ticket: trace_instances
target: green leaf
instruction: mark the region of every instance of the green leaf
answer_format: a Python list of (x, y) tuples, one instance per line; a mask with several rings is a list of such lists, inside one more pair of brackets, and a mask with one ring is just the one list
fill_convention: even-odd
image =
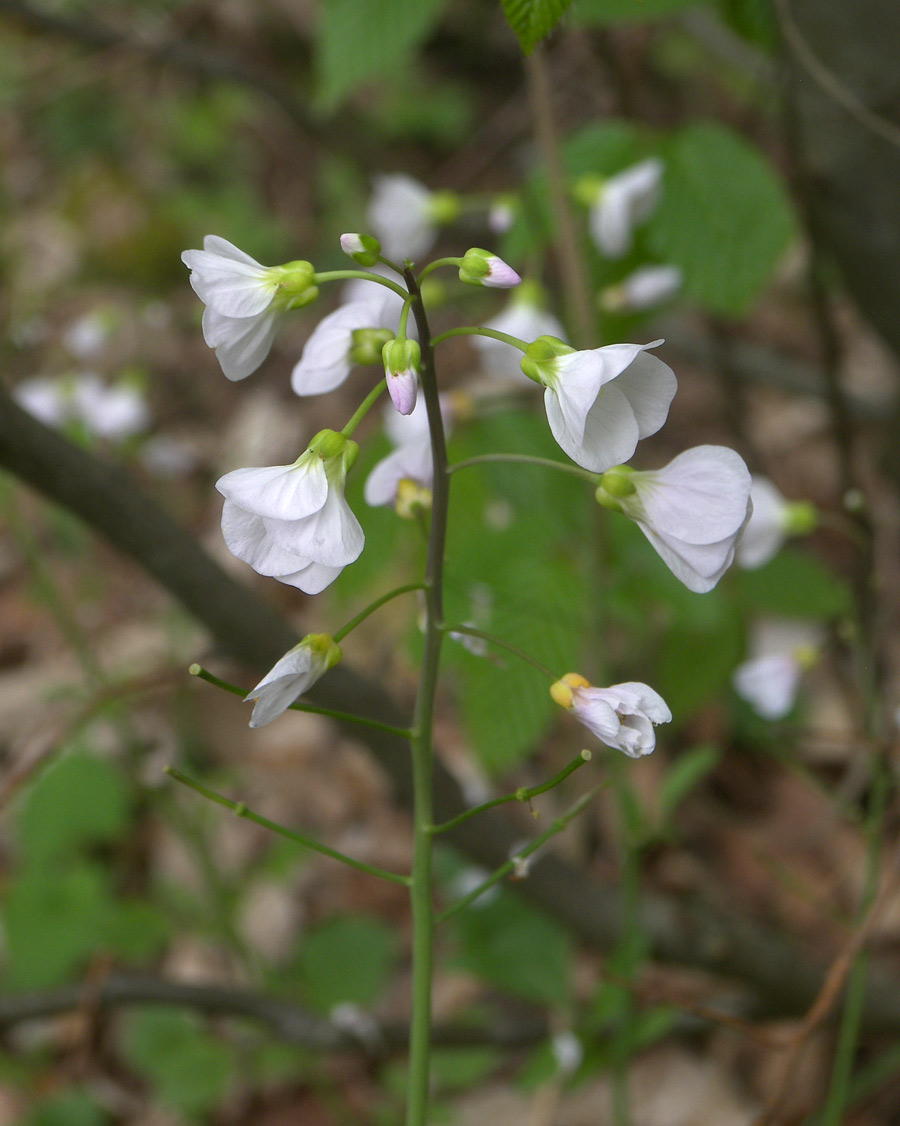
[(412, 52), (427, 36), (437, 21), (446, 0), (321, 0), (319, 31), (316, 41), (317, 101), (328, 111), (334, 110), (351, 92), (369, 80), (388, 77), (407, 66)]
[(688, 7), (695, 7), (707, 0), (579, 0), (572, 14), (580, 24), (599, 26), (635, 22), (647, 22), (664, 18)]
[(26, 1118), (20, 1126), (107, 1126), (112, 1121), (109, 1115), (98, 1107), (87, 1095), (77, 1091), (72, 1091), (46, 1101)]
[(142, 1011), (133, 1016), (124, 1045), (125, 1056), (136, 1071), (154, 1085), (162, 1102), (188, 1115), (206, 1115), (226, 1096), (236, 1070), (236, 1056), (233, 1048), (204, 1031), (197, 1021), (177, 1009), (160, 1008)]
[(115, 767), (97, 758), (74, 751), (60, 758), (41, 774), (29, 791), (19, 816), (20, 837), (24, 852), (30, 862), (46, 862), (69, 856), (84, 845), (110, 842), (121, 836), (128, 826), (129, 803), (125, 783)]
[(572, 0), (502, 0), (502, 5), (506, 18), (516, 35), (525, 54), (530, 54), (535, 47), (555, 26)]
[(721, 758), (721, 749), (711, 744), (702, 744), (679, 756), (670, 767), (663, 779), (660, 792), (661, 821), (666, 824), (683, 799), (715, 768)]
[(395, 943), (393, 931), (377, 919), (357, 915), (336, 918), (328, 921), (303, 938), (299, 961), (305, 998), (310, 1005), (321, 1012), (329, 1012), (337, 1003), (346, 1002), (367, 1006), (375, 1002), (389, 980), (395, 957)]
[(571, 942), (566, 932), (555, 922), (515, 897), (505, 894), (495, 901), (480, 907), (474, 906), (454, 918), (454, 929), (460, 945), (460, 953), (454, 963), (476, 974), (492, 984), (522, 998), (548, 1004), (564, 1004), (568, 1000)]
[(815, 558), (806, 552), (786, 547), (767, 564), (759, 569), (739, 572), (737, 579), (738, 594), (742, 607), (749, 612), (767, 614), (792, 618), (829, 619), (845, 615), (851, 611), (852, 599), (849, 586)]
[(735, 316), (745, 313), (771, 276), (795, 231), (793, 215), (783, 186), (764, 157), (736, 134), (715, 123), (691, 124), (675, 136), (663, 150), (666, 166), (662, 202), (646, 228), (647, 244), (660, 259), (680, 267), (685, 273), (684, 293), (713, 313)]

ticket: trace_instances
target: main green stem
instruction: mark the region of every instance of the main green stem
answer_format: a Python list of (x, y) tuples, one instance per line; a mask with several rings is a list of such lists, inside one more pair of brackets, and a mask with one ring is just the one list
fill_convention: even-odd
[(407, 1126), (427, 1126), (430, 1061), (432, 969), (434, 917), (432, 898), (433, 746), (434, 707), (443, 634), (440, 627), (443, 619), (442, 586), (449, 497), (446, 444), (438, 394), (430, 330), (417, 282), (410, 268), (405, 269), (405, 279), (411, 296), (421, 349), (421, 386), (425, 401), (431, 441), (433, 470), (432, 511), (424, 589), (425, 611), (425, 638), (411, 742), (413, 783), (414, 849), (411, 892), (413, 931), (413, 995), (410, 1036)]

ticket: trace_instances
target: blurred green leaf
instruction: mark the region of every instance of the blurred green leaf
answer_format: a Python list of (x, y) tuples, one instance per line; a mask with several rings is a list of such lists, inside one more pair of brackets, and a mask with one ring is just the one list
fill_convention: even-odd
[(454, 964), (478, 975), (490, 983), (519, 997), (547, 1004), (564, 1004), (569, 997), (569, 974), (572, 950), (570, 937), (560, 925), (510, 894), (502, 894), (496, 901), (468, 908), (454, 917), (453, 926), (460, 952), (453, 960)]
[(333, 918), (303, 937), (298, 962), (305, 998), (310, 1005), (321, 1012), (328, 1012), (337, 1004), (345, 1001), (367, 1007), (375, 1002), (389, 980), (395, 957), (395, 940), (392, 930), (379, 920), (360, 915)]
[(712, 744), (702, 744), (680, 755), (668, 769), (662, 781), (659, 797), (662, 824), (666, 824), (682, 801), (716, 766), (721, 758), (721, 750)]
[(793, 618), (830, 619), (849, 613), (852, 607), (852, 598), (849, 586), (810, 554), (793, 548), (784, 548), (763, 568), (737, 572), (736, 583), (741, 606), (748, 612)]
[(497, 1067), (499, 1058), (497, 1051), (490, 1048), (464, 1048), (448, 1049), (435, 1049), (432, 1056), (432, 1078), (439, 1090), (465, 1090), (470, 1089), (482, 1081)]
[(188, 1115), (206, 1115), (224, 1098), (232, 1082), (236, 1067), (236, 1057), (233, 1047), (207, 1033), (195, 1020), (179, 1010), (160, 1008), (141, 1011), (133, 1016), (125, 1038), (124, 1053), (131, 1066), (153, 1085), (163, 1103)]
[(699, 123), (686, 126), (662, 147), (666, 165), (662, 202), (646, 228), (648, 246), (661, 260), (679, 266), (685, 273), (684, 292), (713, 313), (735, 316), (745, 313), (771, 276), (795, 231), (793, 214), (784, 187), (766, 159), (738, 135), (715, 123)]
[(525, 54), (529, 54), (544, 37), (549, 34), (558, 22), (572, 0), (501, 0), (506, 18), (516, 35)]
[(573, 16), (578, 23), (602, 26), (613, 24), (635, 22), (647, 22), (664, 18), (685, 8), (697, 6), (709, 0), (578, 0), (573, 9)]
[(108, 1126), (112, 1121), (111, 1117), (83, 1092), (73, 1091), (62, 1095), (48, 1099), (39, 1107), (29, 1114), (20, 1126)]
[(774, 6), (770, 3), (759, 0), (717, 0), (717, 6), (723, 19), (731, 28), (756, 46), (773, 54), (779, 46), (779, 33)]
[(368, 80), (388, 77), (409, 65), (412, 53), (432, 30), (445, 4), (445, 0), (323, 0), (320, 5), (319, 32), (316, 42), (317, 99), (324, 109), (332, 111), (354, 90)]
[(128, 828), (129, 802), (125, 784), (119, 772), (113, 765), (83, 753), (73, 752), (63, 756), (43, 771), (28, 793), (19, 815), (19, 832), (23, 849), (30, 862), (45, 862), (69, 855), (84, 845), (110, 842), (121, 836)]

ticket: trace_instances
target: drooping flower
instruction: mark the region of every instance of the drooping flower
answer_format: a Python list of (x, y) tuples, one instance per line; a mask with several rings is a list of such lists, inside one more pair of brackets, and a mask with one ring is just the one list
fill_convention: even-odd
[(655, 433), (664, 423), (677, 387), (675, 375), (669, 367), (656, 357), (647, 354), (647, 350), (661, 344), (661, 339), (646, 345), (618, 344), (585, 351), (576, 351), (554, 337), (541, 336), (529, 346), (520, 365), (525, 374), (545, 387), (544, 398), (548, 421), (555, 440), (576, 463), (593, 472), (602, 472), (632, 456), (639, 440)]
[(69, 426), (82, 427), (87, 434), (111, 441), (119, 441), (145, 430), (149, 424), (150, 417), (145, 398), (138, 388), (125, 382), (107, 385), (94, 373), (85, 373), (58, 377), (36, 377), (24, 381), (13, 390), (13, 397), (20, 406), (46, 425), (59, 428)]
[(315, 270), (309, 262), (299, 260), (275, 267), (265, 267), (222, 237), (209, 235), (204, 238), (204, 250), (186, 250), (181, 257), (190, 270), (190, 283), (205, 305), (202, 324), (205, 342), (215, 350), (224, 374), (231, 380), (242, 380), (257, 369), (269, 353), (276, 329), (278, 315), (289, 309), (305, 306), (316, 299)]
[(634, 520), (674, 575), (691, 590), (700, 593), (711, 590), (733, 561), (737, 542), (751, 512), (749, 471), (737, 452), (724, 447), (705, 445), (686, 451), (658, 471), (636, 471), (627, 466), (618, 466), (604, 473), (597, 488), (597, 500), (605, 506), (622, 512)]
[[(483, 322), (485, 327), (528, 342), (545, 335), (560, 339), (564, 337), (565, 331), (560, 321), (544, 307), (544, 299), (541, 286), (527, 279), (516, 291), (503, 311), (496, 316)], [(475, 335), (471, 339), (481, 356), (483, 367), (491, 374), (513, 378), (520, 378), (522, 374), (521, 364), (522, 352), (512, 345), (488, 336)]]
[(750, 648), (751, 656), (734, 670), (732, 683), (736, 693), (750, 705), (763, 719), (774, 720), (784, 718), (794, 706), (803, 673), (815, 665), (821, 652), (822, 634), (817, 627), (794, 622), (766, 622), (757, 625), (751, 637)]
[(754, 509), (737, 545), (737, 563), (744, 569), (754, 569), (762, 566), (775, 556), (788, 536), (808, 534), (814, 530), (817, 522), (816, 509), (808, 502), (789, 502), (771, 481), (764, 477), (754, 476), (752, 480), (751, 497)]
[(683, 273), (679, 267), (671, 265), (654, 265), (639, 268), (617, 283), (603, 290), (599, 298), (601, 307), (608, 312), (621, 313), (631, 313), (649, 309), (668, 301), (678, 293), (683, 283)]
[(384, 345), (382, 354), (388, 391), (395, 408), (402, 416), (411, 414), (417, 402), (418, 380), (421, 356), (421, 349), (416, 341), (407, 339), (393, 339)]
[[(291, 386), (298, 396), (316, 395), (332, 390), (344, 382), (355, 364), (374, 364), (382, 362), (382, 348), (394, 335), (390, 323), (393, 319), (384, 301), (375, 293), (371, 300), (356, 301), (342, 305), (324, 318), (317, 326), (307, 341), (300, 358), (292, 371)], [(382, 289), (376, 283), (370, 283), (371, 290)]]
[(510, 266), (496, 255), (481, 248), (470, 248), (460, 261), (459, 272), (460, 280), (466, 283), (492, 288), (512, 288), (519, 285), (522, 279)]
[(226, 498), (222, 516), (223, 535), (230, 552), (261, 573), (314, 595), (329, 585), (362, 551), (365, 535), (343, 496), (346, 476), (358, 453), (357, 444), (332, 431), (326, 429), (315, 436), (306, 452), (291, 465), (241, 469), (228, 473), (215, 486)]
[(575, 717), (604, 743), (634, 758), (651, 753), (655, 747), (654, 725), (671, 721), (673, 716), (661, 696), (645, 684), (638, 682), (627, 682), (606, 688), (595, 688), (580, 674), (568, 673), (550, 687), (551, 696), (556, 703), (572, 712)]
[(376, 176), (367, 214), (368, 226), (381, 241), (384, 255), (398, 261), (407, 258), (416, 259), (430, 250), (436, 239), (439, 225), (453, 221), (459, 213), (459, 201), (453, 192), (433, 192), (405, 173)]
[(589, 227), (592, 239), (600, 252), (607, 257), (613, 259), (622, 257), (630, 251), (633, 241), (634, 229), (651, 215), (659, 203), (664, 165), (659, 158), (651, 157), (634, 165), (595, 185), (589, 215)]
[(261, 727), (281, 715), (297, 698), (305, 693), (331, 668), (341, 660), (342, 651), (329, 634), (309, 634), (280, 658), (272, 668), (245, 698), (245, 702), (255, 701), (249, 725), (252, 729)]

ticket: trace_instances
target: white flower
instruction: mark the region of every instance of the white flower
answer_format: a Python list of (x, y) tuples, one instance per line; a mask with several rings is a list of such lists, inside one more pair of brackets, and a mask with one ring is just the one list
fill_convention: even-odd
[[(390, 408), (385, 411), (385, 430), (389, 440), (397, 447), (373, 467), (366, 482), (364, 493), (367, 503), (372, 506), (392, 505), (404, 516), (412, 515), (414, 507), (430, 507), (433, 476), (432, 452), (426, 405), (423, 396), (419, 396), (414, 410), (408, 415), (403, 415)], [(449, 434), (453, 415), (453, 402), (451, 397), (442, 395), (440, 399), (441, 412), (445, 433)]]
[[(385, 302), (375, 295), (372, 300), (356, 301), (343, 305), (325, 317), (317, 326), (307, 341), (300, 359), (293, 369), (291, 382), (294, 392), (299, 396), (315, 395), (332, 390), (343, 383), (355, 363), (381, 363), (383, 345), (394, 336), (390, 324), (393, 318)], [(371, 290), (383, 288), (370, 282)]]
[(59, 377), (37, 377), (23, 382), (14, 389), (13, 396), (22, 408), (49, 426), (60, 427), (74, 424), (82, 426), (89, 434), (113, 441), (122, 440), (146, 429), (149, 423), (149, 414), (144, 396), (137, 388), (125, 383), (109, 386), (94, 373)]
[(654, 725), (672, 721), (671, 712), (659, 694), (645, 684), (638, 682), (627, 682), (606, 688), (594, 688), (581, 674), (569, 673), (553, 684), (550, 690), (554, 701), (572, 712), (575, 717), (604, 743), (634, 758), (651, 753), (655, 747)]
[(751, 479), (746, 465), (737, 453), (724, 447), (705, 445), (686, 451), (659, 471), (636, 471), (622, 465), (604, 474), (595, 495), (601, 504), (623, 512), (635, 521), (674, 575), (692, 591), (706, 592), (713, 588), (734, 559), (736, 542), (749, 517)]
[[(387, 286), (361, 278), (350, 279), (341, 289), (341, 298), (343, 305), (361, 301), (382, 306), (377, 323), (393, 330), (397, 330), (405, 299)], [(384, 264), (378, 263), (366, 271), (396, 281), (397, 274)], [(409, 316), (406, 335), (416, 337), (416, 327), (414, 318)]]
[(222, 516), (223, 536), (230, 551), (263, 575), (272, 576), (309, 594), (317, 594), (338, 577), (342, 569), (358, 557), (364, 545), (364, 533), (344, 498), (345, 475), (357, 456), (357, 445), (328, 429), (315, 436), (308, 449), (293, 465), (240, 469), (224, 475), (215, 486), (226, 498)]
[(775, 556), (788, 536), (806, 534), (814, 530), (817, 520), (816, 509), (807, 502), (789, 502), (771, 481), (764, 477), (754, 476), (752, 480), (751, 497), (753, 509), (750, 519), (738, 543), (736, 556), (738, 565), (746, 569), (754, 569), (762, 566)]
[[(562, 339), (565, 331), (560, 321), (541, 306), (531, 287), (524, 291), (519, 291), (500, 314), (484, 322), (484, 327), (493, 329), (528, 342), (544, 335)], [(522, 352), (513, 346), (491, 337), (476, 335), (471, 340), (481, 355), (483, 367), (492, 374), (517, 378), (522, 374), (521, 366)]]
[(329, 634), (310, 634), (280, 658), (273, 667), (245, 698), (245, 702), (255, 701), (249, 725), (252, 729), (261, 727), (279, 716), (300, 696), (306, 692), (331, 668), (342, 658), (342, 651)]
[(277, 316), (286, 310), (310, 303), (317, 295), (313, 265), (302, 260), (275, 267), (266, 267), (221, 237), (209, 235), (204, 238), (204, 249), (183, 251), (182, 260), (191, 270), (190, 283), (205, 305), (202, 324), (205, 342), (214, 349), (225, 376), (232, 380), (243, 379), (257, 369), (269, 353), (276, 329)]
[(391, 174), (376, 177), (367, 215), (368, 226), (381, 241), (384, 256), (399, 261), (406, 257), (415, 259), (428, 252), (436, 240), (439, 223), (451, 221), (458, 209), (458, 203), (452, 193), (434, 193), (412, 177), (404, 174)]
[(675, 265), (655, 265), (642, 267), (634, 271), (618, 283), (603, 290), (600, 296), (600, 306), (608, 312), (627, 313), (642, 311), (663, 303), (674, 297), (679, 291), (683, 283), (683, 272)]
[(632, 245), (634, 228), (650, 216), (658, 204), (661, 194), (661, 184), (664, 167), (660, 159), (651, 157), (607, 179), (599, 188), (589, 213), (589, 227), (592, 238), (599, 251), (609, 258), (620, 258), (629, 252)]
[(751, 657), (734, 670), (732, 681), (735, 691), (763, 718), (773, 720), (784, 718), (794, 706), (802, 674), (814, 665), (818, 659), (822, 642), (822, 634), (820, 628), (793, 623), (763, 623), (754, 628), (750, 645)]
[(593, 472), (602, 472), (632, 456), (639, 440), (655, 433), (664, 423), (677, 387), (675, 375), (667, 365), (646, 351), (663, 342), (656, 341), (646, 345), (618, 344), (585, 351), (576, 351), (551, 337), (543, 336), (530, 345), (521, 364), (524, 373), (545, 387), (545, 406), (551, 431), (558, 444), (576, 463)]

